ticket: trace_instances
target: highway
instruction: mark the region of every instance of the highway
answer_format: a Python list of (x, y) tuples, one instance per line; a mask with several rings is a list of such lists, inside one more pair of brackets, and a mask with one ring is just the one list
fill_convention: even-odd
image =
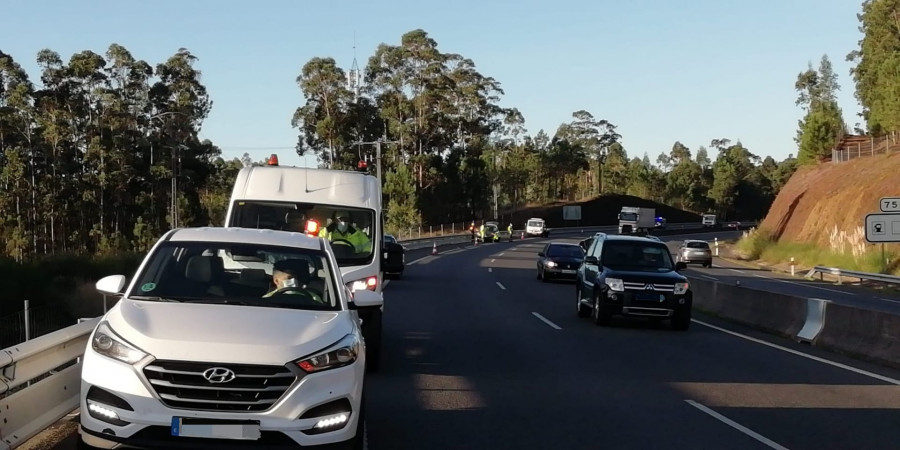
[[(368, 449), (440, 449), (541, 448), (592, 449), (602, 448), (745, 449), (897, 448), (900, 436), (896, 413), (900, 405), (900, 373), (697, 315), (689, 332), (677, 332), (639, 320), (616, 320), (607, 328), (576, 317), (573, 284), (565, 282), (542, 283), (535, 278), (536, 254), (547, 239), (531, 239), (510, 243), (444, 246), (436, 257), (426, 249), (409, 251), (405, 276), (385, 285), (385, 359), (381, 371), (367, 379)], [(771, 289), (801, 288), (715, 267), (690, 271), (694, 274), (726, 278), (744, 276)], [(74, 449), (77, 437), (70, 435), (57, 449)], [(665, 237), (674, 249), (684, 236)], [(576, 242), (579, 237), (552, 240)]]

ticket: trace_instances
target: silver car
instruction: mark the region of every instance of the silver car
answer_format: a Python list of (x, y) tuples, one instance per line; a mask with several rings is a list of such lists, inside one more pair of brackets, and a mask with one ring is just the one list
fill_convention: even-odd
[(697, 263), (701, 264), (705, 267), (711, 267), (712, 263), (712, 252), (709, 245), (706, 241), (698, 240), (685, 240), (680, 247), (677, 254), (677, 260), (688, 264), (693, 263)]

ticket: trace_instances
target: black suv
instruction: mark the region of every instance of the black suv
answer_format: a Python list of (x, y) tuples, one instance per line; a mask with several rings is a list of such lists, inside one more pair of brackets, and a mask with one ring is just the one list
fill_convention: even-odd
[(687, 330), (691, 322), (692, 294), (687, 278), (677, 272), (687, 267), (683, 262), (674, 263), (668, 248), (664, 243), (642, 237), (618, 235), (596, 236), (587, 251), (585, 258), (576, 275), (576, 308), (579, 317), (591, 316), (597, 325), (607, 325), (612, 315), (639, 316), (659, 320), (669, 319), (673, 330)]

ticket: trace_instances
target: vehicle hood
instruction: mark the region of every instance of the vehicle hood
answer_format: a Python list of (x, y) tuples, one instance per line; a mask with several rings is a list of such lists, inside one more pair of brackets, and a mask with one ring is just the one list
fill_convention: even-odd
[(620, 278), (625, 281), (632, 282), (659, 283), (673, 284), (677, 282), (684, 282), (688, 279), (676, 271), (662, 272), (632, 271), (620, 270), (609, 270), (605, 275), (610, 278)]
[(354, 330), (349, 311), (313, 311), (217, 304), (199, 304), (122, 300), (105, 316), (112, 330), (133, 345), (159, 359), (274, 365), (281, 365), (323, 349)]

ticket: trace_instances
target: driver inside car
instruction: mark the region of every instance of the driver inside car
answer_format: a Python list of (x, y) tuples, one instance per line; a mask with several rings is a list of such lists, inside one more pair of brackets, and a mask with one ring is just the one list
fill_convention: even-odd
[(323, 303), (322, 297), (315, 292), (306, 288), (310, 278), (308, 262), (300, 260), (282, 260), (277, 262), (273, 265), (272, 280), (276, 288), (263, 296), (263, 298), (271, 297), (277, 294), (284, 294), (301, 295), (309, 297), (316, 302)]
[(320, 231), (319, 236), (327, 239), (333, 243), (336, 241), (346, 241), (353, 245), (355, 253), (369, 253), (372, 249), (372, 242), (364, 232), (352, 226), (350, 214), (345, 211), (336, 211), (333, 217), (334, 220)]

